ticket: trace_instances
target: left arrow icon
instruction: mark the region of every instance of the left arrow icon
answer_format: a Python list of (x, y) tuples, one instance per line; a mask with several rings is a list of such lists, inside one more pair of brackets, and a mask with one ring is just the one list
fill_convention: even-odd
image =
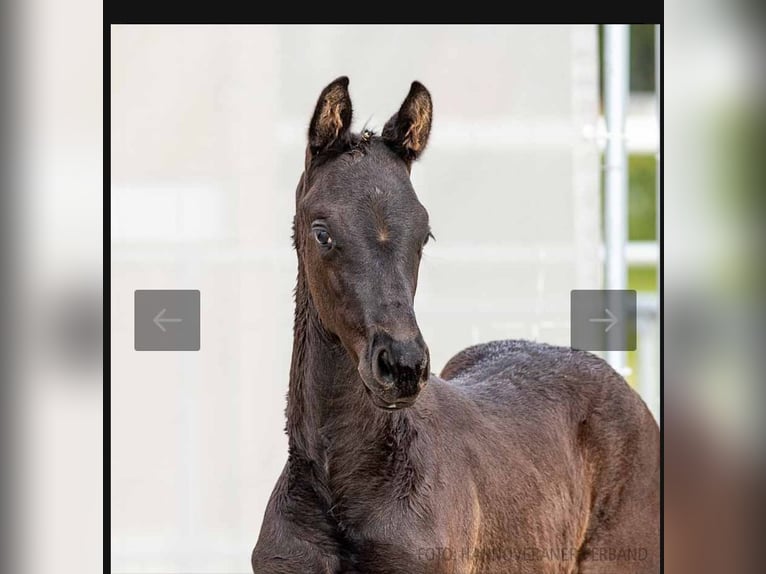
[(165, 318), (164, 316), (167, 310), (168, 309), (164, 308), (154, 317), (153, 322), (164, 332), (166, 332), (166, 329), (163, 323), (181, 323), (183, 319), (179, 318)]

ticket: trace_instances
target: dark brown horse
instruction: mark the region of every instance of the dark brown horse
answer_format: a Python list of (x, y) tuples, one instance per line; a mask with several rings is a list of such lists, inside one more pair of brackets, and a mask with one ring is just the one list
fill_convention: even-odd
[(659, 429), (640, 397), (601, 359), (589, 353), (524, 341), (498, 341), (468, 348), (451, 359), (438, 377), (430, 373), (429, 353), (412, 310), (422, 250), (430, 235), (428, 213), (415, 196), (409, 169), (428, 143), (433, 102), (424, 86), (415, 81), (401, 107), (379, 134), (350, 132), (352, 109), (345, 76), (329, 84), (322, 92), (310, 123), (304, 170), (297, 189), (293, 236), (298, 258), (294, 338), (287, 404), (288, 460), (270, 498), (251, 563), (256, 574), (582, 573), (647, 573), (659, 570)]

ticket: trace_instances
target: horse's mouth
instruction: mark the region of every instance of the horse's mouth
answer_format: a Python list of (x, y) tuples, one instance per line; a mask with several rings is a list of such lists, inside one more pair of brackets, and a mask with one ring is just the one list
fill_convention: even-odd
[(362, 381), (366, 392), (374, 406), (382, 410), (391, 411), (399, 410), (411, 407), (417, 400), (420, 391), (416, 394), (412, 396), (404, 398), (398, 397), (387, 397), (386, 394), (390, 389), (381, 388), (379, 391), (374, 388), (380, 385), (376, 382), (368, 382), (363, 374), (360, 372), (362, 376)]
[(366, 389), (374, 405), (383, 410), (392, 411), (399, 410), (411, 407), (415, 402), (417, 397), (410, 398), (405, 400), (401, 399), (393, 401), (389, 401), (376, 395), (375, 393), (365, 386)]

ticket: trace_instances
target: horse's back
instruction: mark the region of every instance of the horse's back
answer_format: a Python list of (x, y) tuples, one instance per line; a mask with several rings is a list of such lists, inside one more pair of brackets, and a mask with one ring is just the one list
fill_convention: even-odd
[(442, 370), (440, 377), (453, 385), (479, 397), (487, 394), (498, 400), (508, 397), (521, 398), (541, 393), (556, 400), (556, 393), (568, 395), (560, 399), (585, 399), (602, 391), (605, 384), (623, 391), (630, 391), (625, 382), (605, 361), (588, 352), (525, 340), (497, 340), (468, 347), (451, 358)]
[(454, 355), (445, 365), (439, 376), (444, 379), (467, 384), (504, 374), (509, 377), (516, 375), (535, 378), (554, 372), (560, 374), (573, 374), (579, 371), (600, 371), (611, 370), (603, 360), (590, 353), (569, 348), (525, 340), (497, 340), (471, 346)]

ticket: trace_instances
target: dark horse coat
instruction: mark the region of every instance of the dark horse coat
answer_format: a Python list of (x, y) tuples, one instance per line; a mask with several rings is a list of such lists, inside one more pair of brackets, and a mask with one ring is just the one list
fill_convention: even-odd
[(298, 256), (294, 340), (287, 408), (288, 459), (270, 498), (251, 563), (255, 574), (309, 573), (384, 574), (457, 573), (646, 573), (659, 571), (659, 429), (642, 400), (603, 360), (586, 352), (523, 341), (497, 341), (468, 348), (451, 359), (438, 377), (430, 373), (428, 354), (412, 309), (421, 251), (430, 234), (427, 214), (416, 198), (409, 179), (411, 165), (424, 149), (431, 126), (431, 96), (416, 81), (402, 106), (379, 135), (350, 133), (351, 109), (347, 78), (339, 78), (322, 91), (310, 127), (305, 169), (297, 190), (294, 241)]

